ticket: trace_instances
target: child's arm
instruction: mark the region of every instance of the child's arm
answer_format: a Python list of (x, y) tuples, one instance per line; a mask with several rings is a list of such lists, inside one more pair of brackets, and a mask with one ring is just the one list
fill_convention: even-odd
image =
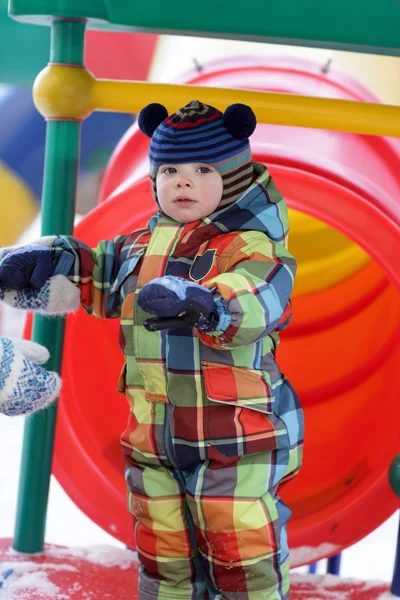
[(204, 344), (223, 350), (249, 345), (268, 335), (274, 330), (281, 331), (288, 323), (291, 316), (290, 298), (297, 266), (294, 257), (287, 251), (288, 231), (288, 219), (286, 203), (266, 171), (264, 186), (259, 188), (258, 194), (252, 196), (249, 211), (243, 210), (240, 216), (248, 218), (248, 224), (254, 223), (260, 230), (232, 231), (232, 239), (219, 257), (219, 275), (201, 282), (201, 286), (186, 280), (172, 282), (177, 278), (165, 276), (146, 284), (139, 293), (138, 302), (143, 310), (157, 315), (157, 319), (149, 319), (144, 325), (151, 331), (168, 327), (177, 327), (180, 323), (195, 327), (194, 331)]
[(80, 294), (78, 289), (66, 278), (60, 275), (52, 276), (55, 268), (52, 259), (51, 246), (56, 236), (40, 237), (40, 239), (25, 246), (17, 246), (0, 248), (0, 300), (15, 308), (26, 310), (30, 310), (44, 314), (64, 314), (77, 309), (80, 304)]
[(157, 317), (145, 320), (144, 325), (149, 331), (182, 326), (193, 326), (196, 334), (205, 344), (222, 350), (245, 346), (257, 341), (273, 331), (282, 329), (288, 324), (291, 314), (290, 298), (296, 266), (296, 262), (283, 245), (274, 242), (264, 233), (250, 231), (237, 236), (232, 244), (225, 251), (224, 272), (200, 285), (179, 277), (167, 276), (157, 278), (143, 286), (138, 295), (137, 302), (141, 309)]
[(225, 331), (218, 331), (208, 334), (195, 330), (201, 341), (207, 345), (221, 349), (231, 349), (253, 343), (267, 335), (275, 329), (283, 329), (290, 319), (291, 313), (290, 297), (296, 270), (296, 261), (284, 246), (271, 240), (267, 235), (260, 232), (249, 231), (241, 234), (234, 241), (231, 248), (227, 248), (227, 258), (224, 268), (225, 272), (201, 284), (213, 291), (217, 304), (221, 299), (231, 316), (230, 323)]
[(80, 303), (88, 314), (103, 318), (120, 318), (120, 299), (119, 288), (117, 287), (121, 252), (127, 237), (126, 235), (119, 235), (112, 241), (101, 241), (94, 250), (73, 236), (61, 236), (55, 239), (52, 248), (57, 262), (56, 273), (66, 276), (80, 291)]
[[(119, 288), (113, 289), (113, 285), (117, 280), (120, 263), (120, 255), (126, 236), (119, 236), (113, 241), (103, 241), (93, 250), (73, 236), (45, 237), (26, 247), (2, 249), (0, 264), (0, 299), (17, 308), (33, 310), (45, 314), (64, 314), (77, 309), (81, 303), (87, 313), (106, 318), (120, 317)], [(38, 273), (40, 277), (31, 274)], [(49, 255), (51, 267), (49, 268)]]

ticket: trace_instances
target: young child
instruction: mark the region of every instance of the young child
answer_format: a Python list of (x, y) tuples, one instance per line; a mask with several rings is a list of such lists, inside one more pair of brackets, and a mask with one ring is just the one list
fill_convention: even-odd
[[(29, 289), (42, 307), (45, 288), (53, 303), (57, 295), (52, 280), (64, 286), (65, 307), (58, 305), (58, 312), (73, 310), (79, 301), (88, 313), (102, 318), (121, 318), (120, 342), (126, 358), (118, 389), (126, 394), (131, 414), (121, 442), (125, 453), (129, 509), (134, 518), (137, 547), (141, 565), (139, 586), (140, 600), (281, 600), (289, 598), (289, 554), (285, 527), (291, 513), (279, 496), (279, 487), (293, 477), (300, 469), (303, 437), (303, 416), (297, 397), (276, 363), (275, 355), (279, 340), (278, 333), (290, 322), (290, 296), (297, 264), (287, 249), (288, 226), (286, 205), (264, 165), (253, 163), (248, 139), (257, 125), (253, 111), (245, 105), (233, 105), (223, 112), (194, 100), (171, 116), (160, 104), (149, 104), (139, 115), (139, 128), (150, 137), (150, 178), (158, 211), (149, 221), (148, 227), (101, 243), (94, 251), (72, 236), (50, 238), (5, 257), (0, 266), (0, 283), (9, 289)], [(33, 282), (28, 274), (34, 265), (37, 271)]]

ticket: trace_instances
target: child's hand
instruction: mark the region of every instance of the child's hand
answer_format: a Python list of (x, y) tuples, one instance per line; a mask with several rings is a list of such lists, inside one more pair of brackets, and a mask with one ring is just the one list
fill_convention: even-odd
[(39, 366), (49, 360), (49, 351), (41, 345), (25, 340), (19, 340), (0, 336), (0, 413), (11, 416), (28, 415), (46, 407), (54, 401), (60, 395), (61, 381), (57, 373), (48, 371)]
[(179, 277), (165, 276), (153, 280), (144, 286), (138, 294), (137, 303), (145, 311), (163, 318), (149, 319), (143, 325), (150, 331), (172, 327), (187, 326), (194, 326), (206, 330), (210, 328), (218, 321), (217, 312), (215, 308), (213, 294), (207, 289), (191, 281)]
[(30, 286), (36, 289), (40, 289), (53, 274), (55, 269), (52, 255), (51, 248), (45, 246), (35, 245), (31, 245), (14, 250), (7, 254), (0, 263), (0, 286), (10, 289), (22, 289)]
[(18, 248), (0, 248), (0, 300), (15, 308), (26, 310), (30, 310), (44, 314), (65, 314), (76, 310), (80, 305), (80, 293), (79, 288), (61, 273), (55, 274), (59, 258), (53, 257), (51, 246), (44, 245), (56, 238), (49, 237), (40, 239), (39, 244), (34, 244)]

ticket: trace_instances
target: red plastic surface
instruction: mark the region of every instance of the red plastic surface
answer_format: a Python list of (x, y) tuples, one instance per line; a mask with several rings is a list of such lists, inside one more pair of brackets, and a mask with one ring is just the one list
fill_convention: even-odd
[[(37, 555), (27, 555), (17, 554), (10, 550), (11, 539), (0, 539), (0, 563), (2, 567), (2, 574), (10, 569), (14, 570), (4, 581), (3, 592), (12, 594), (13, 586), (19, 598), (26, 600), (42, 600), (51, 596), (40, 591), (40, 582), (54, 585), (54, 597), (61, 597), (65, 600), (138, 600), (138, 563), (127, 564), (121, 567), (114, 564), (107, 565), (107, 555), (103, 555), (103, 564), (90, 560), (90, 548), (86, 559), (84, 550), (63, 548), (47, 545), (44, 553)], [(377, 600), (390, 588), (387, 583), (346, 580), (331, 576), (312, 576), (293, 574), (291, 580), (291, 600), (322, 600), (328, 598), (332, 600)], [(114, 550), (110, 547), (110, 558)], [(126, 551), (127, 563), (129, 559), (128, 551)], [(35, 588), (34, 581), (39, 582)], [(32, 580), (30, 573), (34, 575)]]
[[(361, 246), (374, 261), (333, 289), (294, 298), (294, 319), (284, 336), (277, 358), (297, 390), (305, 410), (306, 434), (304, 466), (299, 476), (285, 488), (282, 494), (294, 512), (289, 525), (289, 543), (293, 550), (293, 564), (314, 560), (336, 553), (376, 529), (398, 506), (387, 481), (387, 470), (393, 457), (398, 453), (400, 437), (398, 426), (400, 411), (399, 331), (400, 323), (400, 204), (400, 162), (397, 141), (316, 130), (259, 125), (252, 139), (253, 157), (268, 164), (279, 188), (293, 208), (326, 222)], [(114, 391), (123, 358), (117, 347), (118, 323), (91, 319), (81, 311), (68, 319), (63, 371), (64, 389), (58, 419), (54, 471), (62, 486), (83, 511), (110, 533), (132, 547), (134, 543), (131, 521), (126, 510), (122, 455), (117, 438), (125, 426), (128, 411), (124, 397)], [(101, 204), (77, 226), (76, 235), (92, 245), (143, 225), (154, 209), (148, 181), (140, 178), (147, 172), (147, 140), (134, 126), (124, 137), (114, 155), (105, 177)], [(373, 97), (357, 83), (339, 74), (322, 74), (315, 63), (239, 59), (222, 61), (204, 67), (202, 74), (186, 78), (193, 83), (279, 90), (372, 101)], [(313, 548), (312, 553), (296, 552), (305, 546)]]
[(86, 34), (85, 53), (85, 66), (98, 78), (107, 78), (127, 80), (146, 80), (149, 72), (158, 38), (155, 34), (126, 33), (95, 30), (88, 30)]

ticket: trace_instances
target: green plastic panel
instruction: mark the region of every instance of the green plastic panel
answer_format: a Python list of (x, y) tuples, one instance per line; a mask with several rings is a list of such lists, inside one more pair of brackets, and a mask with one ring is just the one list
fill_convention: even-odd
[(172, 3), (164, 0), (59, 0), (9, 0), (9, 12), (14, 18), (25, 22), (46, 24), (51, 15), (60, 17), (89, 18), (88, 28), (128, 29), (136, 31), (159, 32), (173, 34), (228, 38), (286, 44), (340, 49), (392, 55), (400, 55), (400, 0), (332, 0), (328, 3), (321, 0), (254, 0), (250, 2), (243, 0), (216, 0), (198, 5), (189, 3), (185, 0), (176, 0)]
[(0, 0), (0, 82), (18, 85), (32, 85), (36, 76), (46, 65), (48, 61), (50, 48), (50, 29), (26, 24), (21, 24), (9, 18), (7, 13), (8, 5), (7, 0)]

